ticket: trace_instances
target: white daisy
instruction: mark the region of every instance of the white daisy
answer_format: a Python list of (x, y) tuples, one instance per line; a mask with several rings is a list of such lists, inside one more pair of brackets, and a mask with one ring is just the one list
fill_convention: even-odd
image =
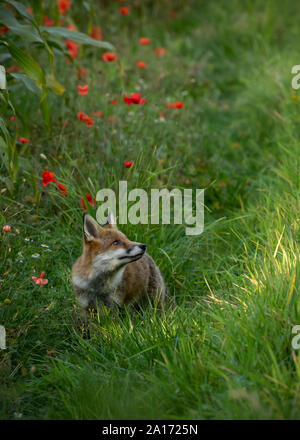
[(17, 418), (22, 418), (23, 416), (23, 414), (18, 412), (14, 412), (14, 417)]

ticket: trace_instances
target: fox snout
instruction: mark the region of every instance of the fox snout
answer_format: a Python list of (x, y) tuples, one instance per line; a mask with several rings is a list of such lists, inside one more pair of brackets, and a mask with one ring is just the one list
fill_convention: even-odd
[(135, 244), (125, 249), (124, 250), (124, 255), (120, 256), (119, 259), (121, 260), (125, 260), (127, 259), (132, 260), (130, 259), (135, 260), (141, 258), (144, 254), (146, 250), (146, 245), (144, 244)]
[(143, 254), (146, 250), (146, 244), (138, 243), (131, 246), (127, 249), (128, 254), (129, 253), (130, 255), (130, 253), (138, 251), (139, 252), (143, 252)]

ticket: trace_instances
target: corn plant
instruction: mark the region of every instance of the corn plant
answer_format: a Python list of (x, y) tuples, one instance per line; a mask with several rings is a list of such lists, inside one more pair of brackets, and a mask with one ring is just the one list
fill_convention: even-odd
[[(90, 45), (100, 48), (111, 49), (112, 45), (106, 42), (96, 40), (83, 33), (72, 30), (59, 26), (41, 26), (41, 19), (43, 12), (43, 1), (34, 1), (33, 6), (33, 11), (16, 1), (10, 0), (0, 0), (0, 63), (5, 67), (12, 61), (18, 66), (19, 72), (7, 72), (7, 88), (0, 91), (1, 106), (0, 125), (0, 150), (7, 175), (0, 177), (12, 194), (17, 178), (20, 161), (18, 149), (16, 146), (17, 132), (13, 132), (8, 128), (6, 116), (9, 110), (13, 116), (17, 114), (23, 126), (23, 131), (29, 131), (26, 120), (26, 115), (22, 110), (22, 105), (11, 105), (10, 96), (16, 97), (20, 89), (26, 88), (26, 100), (38, 101), (46, 135), (49, 135), (51, 128), (51, 108), (49, 104), (49, 94), (63, 96), (65, 88), (55, 77), (54, 64), (54, 57), (63, 56), (71, 62), (76, 64), (65, 45), (65, 40), (85, 45)], [(23, 167), (28, 172), (28, 161), (22, 157)], [(59, 16), (56, 4), (56, 18), (54, 24), (59, 24)], [(2, 79), (5, 80), (2, 68)]]

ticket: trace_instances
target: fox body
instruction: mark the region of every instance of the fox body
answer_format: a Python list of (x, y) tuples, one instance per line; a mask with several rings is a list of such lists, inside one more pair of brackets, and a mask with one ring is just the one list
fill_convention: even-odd
[(146, 252), (146, 245), (131, 241), (121, 232), (117, 229), (112, 214), (108, 215), (107, 223), (101, 227), (91, 216), (86, 214), (83, 223), (83, 254), (77, 259), (72, 270), (72, 279), (73, 287), (81, 307), (85, 310), (91, 307), (97, 307), (103, 304), (112, 308), (132, 303), (139, 303), (148, 298), (162, 309), (165, 302), (167, 288), (159, 269), (152, 259)]

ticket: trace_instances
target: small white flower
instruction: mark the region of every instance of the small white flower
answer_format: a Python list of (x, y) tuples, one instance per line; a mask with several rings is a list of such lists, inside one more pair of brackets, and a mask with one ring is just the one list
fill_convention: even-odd
[(22, 418), (23, 416), (23, 414), (18, 412), (14, 412), (14, 417), (17, 418)]
[(41, 244), (41, 247), (45, 248), (49, 248), (50, 247), (46, 244)]
[(23, 239), (27, 242), (30, 242), (31, 240), (31, 239), (27, 237)]
[(40, 254), (36, 252), (33, 254), (32, 253), (32, 258), (39, 258), (40, 256)]

